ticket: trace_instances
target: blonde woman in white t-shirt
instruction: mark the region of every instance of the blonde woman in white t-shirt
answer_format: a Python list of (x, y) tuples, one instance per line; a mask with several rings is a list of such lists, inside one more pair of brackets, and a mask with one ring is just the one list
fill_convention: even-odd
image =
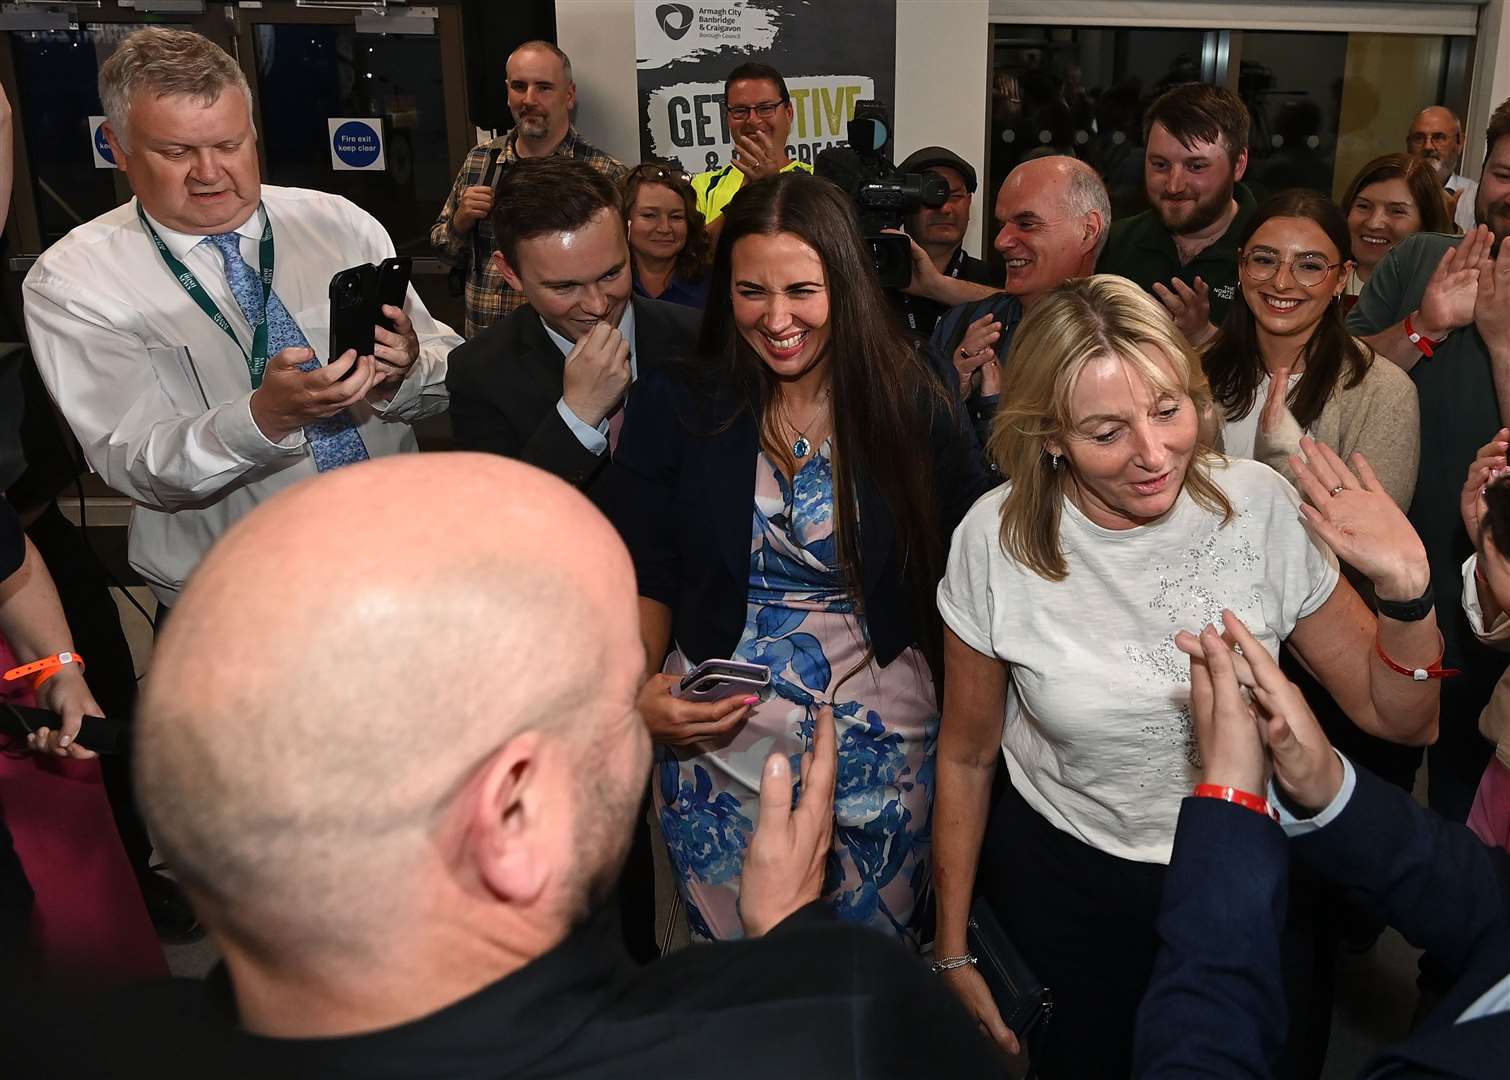
[[(1055, 993), (1055, 1015), (1033, 1050), (1040, 1076), (1077, 1078), (1129, 1075), (1135, 1013), (1157, 949), (1154, 922), (1180, 804), (1200, 776), (1190, 720), (1188, 663), (1175, 644), (1176, 632), (1221, 624), (1222, 609), (1234, 610), (1272, 653), (1286, 641), (1361, 728), (1397, 742), (1430, 742), (1437, 728), (1438, 684), (1395, 669), (1435, 668), (1442, 649), (1433, 611), (1411, 621), (1373, 615), (1337, 570), (1337, 556), (1366, 574), (1386, 601), (1420, 601), (1430, 585), (1425, 549), (1361, 457), (1355, 474), (1334, 453), (1307, 439), (1292, 466), (1309, 505), (1270, 467), (1212, 451), (1212, 399), (1198, 359), (1160, 305), (1124, 279), (1103, 275), (1067, 284), (1043, 300), (1017, 329), (989, 452), (1010, 482), (979, 499), (956, 531), (938, 601), (946, 627), (944, 704), (938, 751), (934, 835), (938, 920), (935, 954), (951, 987), (1005, 1048), (1016, 1045), (976, 968), (967, 961), (967, 916), (977, 884), (1029, 964)], [(991, 780), (1001, 759), (1009, 780), (993, 813)]]

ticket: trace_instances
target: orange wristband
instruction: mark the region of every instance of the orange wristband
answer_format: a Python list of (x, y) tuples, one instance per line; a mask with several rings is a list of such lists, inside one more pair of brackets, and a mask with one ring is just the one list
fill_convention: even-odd
[(32, 683), (33, 691), (40, 690), (43, 685), (61, 671), (64, 665), (72, 663), (78, 664), (82, 673), (85, 661), (78, 653), (65, 651), (6, 671), (3, 676), (4, 681), (12, 682), (30, 675), (34, 676)]

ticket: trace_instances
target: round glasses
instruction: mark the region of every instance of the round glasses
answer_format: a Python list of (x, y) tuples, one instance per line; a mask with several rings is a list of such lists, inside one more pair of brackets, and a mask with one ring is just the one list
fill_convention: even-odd
[(1303, 288), (1311, 288), (1321, 284), (1332, 270), (1342, 265), (1342, 263), (1330, 263), (1321, 255), (1305, 254), (1289, 259), (1282, 259), (1275, 253), (1264, 250), (1245, 252), (1240, 264), (1251, 281), (1260, 283), (1269, 281), (1276, 276), (1281, 267), (1288, 266), (1292, 279)]

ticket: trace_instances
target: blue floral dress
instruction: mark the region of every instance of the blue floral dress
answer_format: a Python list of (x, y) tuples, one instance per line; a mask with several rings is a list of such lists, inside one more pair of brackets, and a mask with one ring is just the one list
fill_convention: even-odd
[[(912, 922), (929, 880), (929, 844), (938, 708), (926, 662), (914, 647), (884, 668), (869, 660), (860, 618), (840, 572), (834, 531), (832, 469), (827, 441), (790, 481), (764, 453), (758, 455), (747, 617), (735, 658), (768, 666), (772, 673), (771, 689), (734, 734), (691, 747), (659, 747), (654, 786), (656, 809), (696, 941), (742, 937), (737, 905), (743, 858), (758, 815), (758, 793), (763, 762), (773, 750), (788, 753), (796, 779), (802, 752), (810, 747), (815, 716), (823, 704), (832, 702), (838, 737), (835, 844), (826, 869), (825, 894), (840, 916), (916, 942)], [(666, 662), (667, 672), (684, 673), (691, 665), (678, 649)]]

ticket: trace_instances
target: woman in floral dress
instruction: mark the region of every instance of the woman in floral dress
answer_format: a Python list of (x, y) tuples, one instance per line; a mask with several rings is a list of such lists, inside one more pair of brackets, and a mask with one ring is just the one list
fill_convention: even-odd
[[(639, 705), (659, 749), (651, 790), (696, 939), (740, 937), (737, 902), (743, 858), (757, 812), (762, 764), (773, 750), (800, 759), (822, 706), (832, 705), (839, 749), (835, 839), (825, 892), (840, 916), (911, 941), (915, 914), (927, 885), (941, 628), (930, 600), (950, 532), (987, 481), (942, 390), (894, 320), (847, 199), (832, 185), (805, 175), (785, 174), (747, 187), (730, 206), (715, 259), (708, 308), (695, 364), (649, 375), (635, 386), (614, 465), (613, 514), (636, 561), (649, 674)], [(761, 697), (692, 704), (670, 694), (682, 674), (706, 658), (732, 658), (770, 668), (771, 688)]]

